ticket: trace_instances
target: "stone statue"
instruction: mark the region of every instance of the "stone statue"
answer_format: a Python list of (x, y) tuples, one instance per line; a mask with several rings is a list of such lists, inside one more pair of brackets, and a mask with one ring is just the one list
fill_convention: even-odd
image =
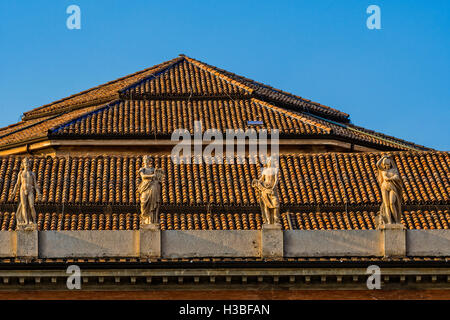
[(161, 182), (164, 174), (163, 170), (150, 167), (150, 157), (146, 155), (143, 158), (143, 167), (139, 171), (141, 182), (138, 187), (138, 190), (140, 194), (140, 208), (141, 206), (140, 223), (141, 226), (149, 226), (155, 228), (159, 228), (159, 211), (161, 200)]
[(252, 181), (252, 185), (256, 190), (257, 198), (260, 205), (263, 218), (263, 223), (271, 225), (280, 225), (281, 228), (279, 213), (279, 201), (277, 189), (278, 179), (278, 168), (272, 165), (273, 159), (270, 157), (265, 165), (264, 165), (261, 176), (258, 180), (256, 179)]
[(376, 165), (378, 170), (378, 176), (377, 178), (380, 185), (382, 198), (382, 202), (378, 219), (378, 226), (381, 226), (385, 224), (400, 224), (402, 214), (401, 207), (403, 183), (400, 176), (394, 160), (388, 155), (383, 155)]
[(18, 229), (31, 230), (35, 230), (36, 226), (36, 213), (34, 205), (35, 199), (35, 195), (37, 194), (39, 201), (41, 197), (41, 193), (37, 184), (35, 174), (31, 171), (29, 158), (24, 158), (22, 161), (21, 169), (18, 175), (18, 178), (13, 191), (14, 196), (19, 188), (19, 204), (16, 213), (16, 223)]

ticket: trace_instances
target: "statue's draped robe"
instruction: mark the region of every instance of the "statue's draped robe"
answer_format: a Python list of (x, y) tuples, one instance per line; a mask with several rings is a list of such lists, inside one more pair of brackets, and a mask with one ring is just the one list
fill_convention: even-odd
[[(141, 174), (142, 180), (138, 188), (140, 194), (140, 198), (141, 208), (142, 206), (146, 215), (150, 215), (155, 212), (155, 210), (159, 207), (160, 203), (161, 186), (159, 181), (156, 176), (154, 169), (145, 169), (148, 171), (143, 173), (144, 175)], [(146, 175), (150, 175), (151, 173), (152, 177), (146, 177)]]
[(277, 169), (273, 168), (263, 168), (262, 175), (260, 181), (262, 186), (259, 187), (261, 205), (262, 205), (269, 209), (274, 209), (278, 208), (279, 204), (276, 185), (277, 183)]
[[(402, 180), (397, 169), (392, 168), (382, 173), (380, 171), (378, 178), (381, 186), (382, 198), (382, 203), (380, 211), (381, 215), (384, 216), (389, 215), (393, 219), (395, 223), (400, 223), (401, 215), (402, 215), (401, 208), (401, 198), (402, 194), (403, 184)], [(383, 174), (387, 176), (390, 180), (386, 180), (383, 176)]]

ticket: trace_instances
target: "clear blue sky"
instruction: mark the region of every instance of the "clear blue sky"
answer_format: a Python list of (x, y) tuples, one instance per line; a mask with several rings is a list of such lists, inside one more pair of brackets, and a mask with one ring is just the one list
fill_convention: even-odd
[[(297, 1), (159, 1), (101, 1), (83, 0), (61, 1), (24, 1), (2, 0), (0, 4), (0, 77), (0, 127), (17, 122), (24, 111), (161, 62), (183, 53), (211, 64), (350, 113), (352, 122), (358, 125), (441, 150), (450, 150), (450, 1), (347, 0)], [(68, 30), (66, 26), (66, 9), (71, 3), (81, 7), (81, 30)], [(369, 30), (366, 26), (366, 7), (376, 3), (381, 9), (381, 30)]]

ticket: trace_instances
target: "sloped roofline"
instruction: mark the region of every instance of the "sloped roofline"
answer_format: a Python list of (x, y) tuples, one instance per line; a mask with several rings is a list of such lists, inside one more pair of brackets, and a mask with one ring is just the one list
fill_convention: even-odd
[[(252, 86), (261, 87), (259, 88), (275, 92), (284, 96), (295, 99), (308, 104), (311, 104), (329, 112), (336, 113), (342, 121), (348, 121), (350, 115), (334, 108), (309, 100), (288, 92), (272, 87), (268, 85), (233, 73), (198, 60), (187, 56), (183, 54), (182, 56), (186, 58), (186, 60), (208, 71), (212, 72), (217, 75), (230, 79), (236, 83), (239, 83), (246, 88), (252, 89), (251, 85)], [(256, 88), (255, 92), (267, 98), (267, 94), (264, 94), (264, 92), (259, 92)]]
[[(44, 110), (56, 104), (82, 96), (91, 92), (108, 86), (154, 69), (155, 71), (143, 78), (137, 80), (109, 94), (104, 95), (96, 99), (93, 103), (104, 103), (119, 98), (119, 95), (128, 89), (133, 87), (147, 80), (157, 76), (163, 73), (178, 63), (184, 60), (207, 72), (212, 74), (233, 85), (238, 86), (251, 94), (256, 94), (259, 98), (266, 99), (270, 102), (273, 100), (281, 103), (292, 104), (286, 99), (313, 106), (315, 110), (308, 110), (313, 113), (317, 113), (323, 116), (337, 118), (336, 120), (347, 122), (349, 121), (349, 115), (336, 109), (312, 101), (253, 80), (244, 77), (210, 65), (182, 54), (181, 53), (178, 57), (117, 79), (91, 88), (33, 109), (23, 113), (22, 120), (29, 120), (54, 114), (68, 109), (72, 110), (86, 105), (86, 101), (79, 103), (74, 103), (67, 106), (63, 106), (56, 110)], [(273, 96), (267, 92), (273, 93)]]
[[(26, 125), (26, 121), (22, 121), (24, 125), (15, 129), (13, 124), (3, 129), (7, 131), (4, 135), (0, 134), (0, 138), (26, 130), (48, 119), (60, 116), (72, 111), (97, 105), (109, 105), (121, 99), (124, 92), (152, 78), (157, 78), (178, 64), (184, 61), (232, 85), (240, 88), (249, 93), (245, 98), (257, 102), (261, 105), (272, 109), (303, 122), (321, 129), (328, 133), (336, 133), (339, 137), (339, 132), (334, 129), (340, 127), (354, 132), (356, 136), (367, 136), (397, 146), (401, 149), (419, 150), (430, 149), (416, 144), (352, 125), (348, 120), (348, 115), (335, 109), (322, 105), (255, 81), (207, 64), (183, 54), (175, 58), (129, 75), (117, 79), (34, 109), (24, 114), (23, 120), (38, 120), (37, 122)], [(57, 126), (60, 127), (76, 121), (85, 116), (84, 114)], [(71, 99), (75, 100), (55, 108), (49, 108), (57, 104)], [(54, 126), (46, 133), (42, 133), (48, 137), (55, 130)], [(89, 93), (96, 90), (100, 90), (91, 97)], [(121, 85), (116, 83), (130, 78)], [(131, 80), (134, 76), (149, 73)], [(89, 110), (85, 115), (92, 114)], [(340, 118), (336, 123), (336, 117)]]
[[(23, 114), (23, 120), (29, 120), (37, 117), (41, 117), (47, 115), (47, 112), (38, 112), (47, 107), (54, 105), (54, 104), (63, 102), (68, 100), (88, 93), (94, 90), (102, 88), (107, 86), (124, 80), (132, 77), (149, 71), (156, 68), (155, 73), (160, 72), (160, 69), (164, 69), (169, 67), (174, 64), (183, 59), (182, 57), (176, 57), (176, 58), (161, 63), (153, 66), (119, 78), (105, 83), (91, 88), (69, 96), (62, 99), (57, 100), (50, 103), (33, 109)], [(116, 91), (115, 94), (111, 95), (109, 101), (114, 99), (118, 97), (118, 91)]]
[[(398, 147), (399, 149), (415, 151), (432, 150), (425, 147), (408, 142), (392, 137), (370, 130), (364, 130), (358, 127), (340, 123), (314, 115), (301, 112), (290, 111), (267, 102), (255, 98), (251, 98), (252, 102), (266, 108), (282, 114), (286, 116), (297, 120), (306, 124), (317, 128), (327, 135), (333, 135), (339, 140), (340, 135), (335, 128), (339, 127), (356, 132), (357, 134), (371, 137), (385, 142)], [(121, 99), (117, 99), (100, 107), (97, 109), (82, 114), (75, 118), (51, 128), (48, 131), (48, 137), (53, 139), (58, 137), (54, 134), (60, 130), (85, 118), (103, 111), (116, 105), (122, 101)], [(354, 143), (363, 146), (373, 145), (361, 140), (356, 139)]]

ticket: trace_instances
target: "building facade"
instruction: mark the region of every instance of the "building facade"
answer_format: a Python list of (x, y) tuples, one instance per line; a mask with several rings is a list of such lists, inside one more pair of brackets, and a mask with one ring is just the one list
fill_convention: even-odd
[[(176, 298), (337, 298), (399, 298), (450, 297), (450, 230), (450, 155), (354, 125), (348, 114), (218, 68), (183, 55), (174, 59), (26, 112), (19, 123), (0, 129), (0, 297), (19, 297)], [(281, 230), (264, 229), (258, 195), (251, 183), (262, 174), (261, 164), (253, 162), (249, 152), (252, 140), (245, 140), (243, 155), (233, 151), (232, 158), (220, 156), (220, 160), (210, 164), (198, 159), (198, 150), (205, 151), (211, 141), (201, 140), (199, 149), (189, 147), (190, 155), (183, 154), (184, 163), (174, 163), (172, 152), (179, 141), (173, 139), (174, 132), (180, 129), (194, 141), (197, 132), (202, 138), (210, 129), (220, 132), (225, 140), (227, 130), (250, 132), (278, 139), (278, 193)], [(393, 159), (403, 183), (401, 229), (385, 230), (376, 225), (382, 199), (376, 163), (386, 153)], [(140, 221), (139, 173), (145, 155), (151, 156), (150, 167), (162, 169), (159, 230), (143, 230)], [(16, 213), (21, 192), (14, 192), (24, 158), (28, 159), (42, 197), (35, 198), (36, 230), (26, 231), (18, 229)], [(82, 290), (68, 290), (67, 285), (67, 267), (77, 265), (81, 271)], [(369, 266), (377, 266), (381, 272), (381, 291), (367, 288)]]

